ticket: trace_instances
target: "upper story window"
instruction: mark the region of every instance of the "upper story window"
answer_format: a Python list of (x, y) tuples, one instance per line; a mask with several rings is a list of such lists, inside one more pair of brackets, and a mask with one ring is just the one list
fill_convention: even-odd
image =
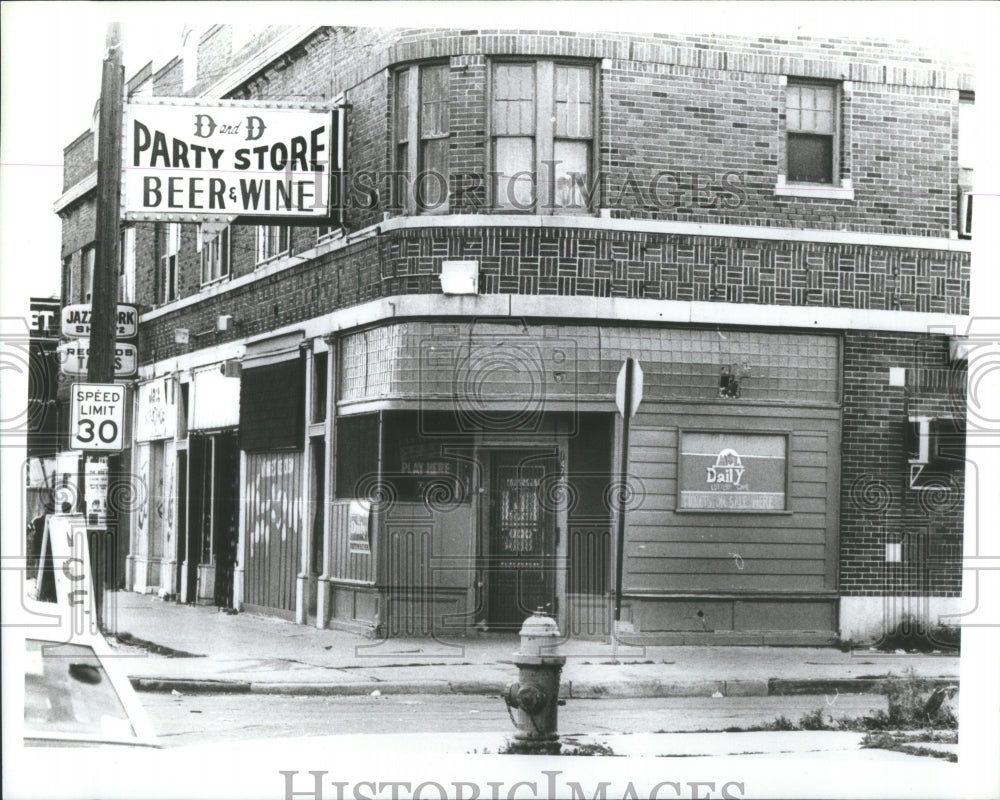
[(393, 120), (393, 167), (398, 179), (393, 189), (393, 205), (405, 213), (423, 213), (446, 212), (449, 204), (450, 68), (448, 64), (414, 65), (395, 72)]
[(136, 249), (135, 228), (131, 226), (125, 226), (121, 232), (119, 258), (119, 302), (131, 303), (135, 301)]
[(564, 64), (547, 60), (532, 62), (498, 62), (493, 64), (491, 76), (491, 159), (493, 206), (502, 210), (560, 213), (588, 210), (594, 203), (591, 187), (594, 170), (595, 89), (593, 68), (588, 65)]
[(959, 177), (957, 219), (957, 232), (961, 238), (971, 238), (972, 230), (973, 196), (973, 166), (978, 143), (978, 130), (974, 94), (970, 92), (960, 92), (958, 115), (958, 147)]
[(92, 299), (94, 271), (95, 266), (96, 250), (94, 246), (88, 246), (81, 251), (81, 256), (78, 288), (79, 286), (78, 302), (90, 303)]
[(181, 223), (167, 223), (158, 225), (158, 230), (162, 295), (162, 302), (170, 302), (178, 298), (178, 255), (180, 248)]
[(229, 276), (231, 259), (231, 234), (229, 225), (221, 227), (207, 224), (201, 226), (200, 232), (201, 242), (201, 284), (208, 284)]
[(267, 226), (258, 226), (257, 231), (257, 263), (259, 264), (273, 259), (288, 252), (290, 248), (290, 227), (286, 225), (271, 225)]
[(792, 183), (811, 183), (832, 184), (839, 178), (837, 159), (837, 88), (828, 84), (817, 84), (788, 80), (786, 99), (786, 134), (787, 182)]
[(842, 163), (840, 154), (849, 152), (848, 134), (845, 130), (844, 118), (849, 118), (847, 111), (842, 117), (841, 106), (849, 102), (850, 82), (837, 83), (787, 77), (784, 81), (784, 123), (781, 129), (780, 158), (781, 169), (774, 194), (782, 196), (811, 197), (821, 199), (853, 199), (849, 166)]

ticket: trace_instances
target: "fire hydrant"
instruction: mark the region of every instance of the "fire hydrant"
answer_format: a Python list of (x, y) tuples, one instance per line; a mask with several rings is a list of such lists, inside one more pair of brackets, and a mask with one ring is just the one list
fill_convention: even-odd
[(520, 650), (514, 654), (514, 662), (519, 668), (519, 680), (509, 685), (503, 695), (511, 718), (518, 730), (508, 749), (511, 753), (534, 754), (558, 754), (561, 747), (558, 735), (557, 712), (561, 670), (566, 660), (565, 656), (557, 655), (551, 651), (561, 637), (556, 622), (539, 611), (524, 621), (520, 634)]

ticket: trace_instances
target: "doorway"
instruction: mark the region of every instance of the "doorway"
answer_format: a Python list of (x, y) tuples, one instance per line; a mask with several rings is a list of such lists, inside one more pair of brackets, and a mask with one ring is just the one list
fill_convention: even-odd
[(219, 607), (231, 607), (233, 603), (233, 586), (238, 536), (239, 455), (237, 435), (233, 430), (209, 435), (190, 435), (187, 469), (189, 473), (187, 507), (189, 521), (186, 554), (188, 563), (186, 596), (188, 601), (209, 600)]
[(491, 450), (488, 504), (488, 524), (485, 547), (487, 556), (484, 570), (487, 587), (486, 624), (492, 630), (519, 630), (526, 617), (540, 608), (551, 615), (556, 615), (556, 510), (545, 502), (547, 483), (558, 475), (558, 463), (551, 450), (525, 449)]

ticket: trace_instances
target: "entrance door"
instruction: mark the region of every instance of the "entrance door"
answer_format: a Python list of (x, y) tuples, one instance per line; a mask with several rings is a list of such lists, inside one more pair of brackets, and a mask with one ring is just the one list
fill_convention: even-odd
[(489, 507), (488, 556), (486, 568), (488, 588), (487, 622), (490, 628), (517, 630), (531, 613), (541, 608), (551, 614), (555, 614), (555, 513), (544, 502), (545, 477), (557, 468), (551, 452), (532, 450), (499, 450), (492, 453)]
[[(186, 590), (182, 588), (183, 573), (183, 566), (188, 554), (188, 451), (178, 451), (177, 462), (178, 525), (177, 536), (176, 570), (175, 583), (178, 599)], [(190, 598), (189, 594), (184, 596)]]
[(215, 605), (228, 609), (233, 606), (233, 595), (234, 575), (238, 543), (239, 454), (237, 434), (234, 432), (217, 435), (215, 439), (214, 489), (212, 532), (214, 538), (213, 547), (216, 565), (214, 595)]

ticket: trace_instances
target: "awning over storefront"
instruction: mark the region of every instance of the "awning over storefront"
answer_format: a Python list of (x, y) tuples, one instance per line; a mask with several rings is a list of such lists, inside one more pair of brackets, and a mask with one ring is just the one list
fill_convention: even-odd
[(193, 372), (190, 425), (190, 430), (210, 430), (235, 426), (240, 422), (240, 378), (226, 378), (219, 363)]

